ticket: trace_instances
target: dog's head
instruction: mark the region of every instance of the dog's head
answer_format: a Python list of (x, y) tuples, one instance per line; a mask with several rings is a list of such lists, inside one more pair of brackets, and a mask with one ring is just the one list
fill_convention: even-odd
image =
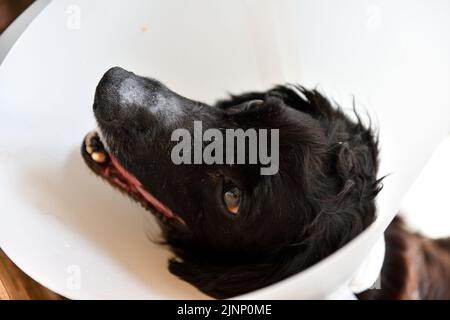
[[(95, 172), (154, 212), (160, 219), (165, 239), (178, 257), (170, 261), (169, 268), (173, 273), (214, 297), (227, 297), (251, 291), (278, 281), (304, 269), (335, 251), (357, 235), (375, 219), (374, 198), (380, 189), (376, 176), (377, 166), (377, 142), (370, 128), (363, 125), (358, 116), (354, 122), (315, 90), (310, 91), (298, 86), (278, 86), (266, 92), (254, 92), (231, 97), (212, 106), (180, 96), (156, 80), (138, 76), (120, 68), (112, 68), (103, 76), (96, 90), (94, 112), (99, 126), (100, 138), (95, 134), (89, 134), (83, 143), (82, 152), (87, 163)], [(269, 165), (260, 158), (254, 163), (237, 163), (235, 154), (227, 161), (225, 151), (223, 160), (210, 163), (195, 160), (195, 139), (208, 129), (217, 129), (225, 138), (227, 129), (254, 129), (258, 141), (269, 140), (269, 152), (276, 141), (279, 157), (272, 175), (261, 175), (261, 169)], [(178, 150), (181, 157), (189, 157), (199, 164), (174, 163), (173, 154), (182, 139), (174, 142), (174, 132), (182, 127), (193, 139), (185, 141), (184, 148)], [(213, 155), (220, 159), (219, 151), (226, 148), (226, 139), (217, 143)], [(216, 138), (204, 137), (201, 151), (209, 147)], [(277, 129), (278, 141), (271, 140), (271, 129)], [(201, 123), (201, 133), (194, 123)]]

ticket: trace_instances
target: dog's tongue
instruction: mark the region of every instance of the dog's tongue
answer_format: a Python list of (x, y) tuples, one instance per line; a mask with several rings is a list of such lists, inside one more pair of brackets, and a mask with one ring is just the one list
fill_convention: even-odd
[(173, 218), (174, 216), (173, 212), (147, 191), (143, 187), (139, 180), (134, 176), (125, 170), (117, 161), (117, 160), (110, 156), (112, 162), (114, 166), (128, 183), (136, 188), (141, 195), (157, 209), (157, 210), (168, 218)]

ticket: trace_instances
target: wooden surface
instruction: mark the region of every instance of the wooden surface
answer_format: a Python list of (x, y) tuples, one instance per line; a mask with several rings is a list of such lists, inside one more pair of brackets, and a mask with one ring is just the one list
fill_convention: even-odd
[(37, 299), (41, 300), (45, 299), (58, 300), (63, 298), (40, 285), (25, 274), (18, 268), (14, 264), (4, 253), (4, 252), (0, 250), (0, 300), (33, 300)]
[(19, 15), (34, 1), (32, 0), (0, 0), (0, 33)]
[[(0, 248), (0, 300), (10, 300), (17, 299), (21, 300), (40, 299), (62, 299), (62, 297), (45, 288), (34, 281), (13, 264), (11, 260), (7, 257)], [(0, 35), (9, 24), (33, 2), (33, 0), (0, 0)]]

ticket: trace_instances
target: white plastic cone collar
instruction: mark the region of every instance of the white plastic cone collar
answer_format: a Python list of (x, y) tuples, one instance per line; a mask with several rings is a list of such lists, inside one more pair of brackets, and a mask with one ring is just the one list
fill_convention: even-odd
[(371, 227), (339, 251), (307, 270), (281, 282), (241, 297), (271, 299), (345, 297), (335, 292), (348, 292), (349, 284), (357, 291), (370, 282), (376, 272), (371, 271), (357, 281), (355, 275), (373, 250), (378, 257), (381, 251), (372, 249), (397, 211), (401, 200), (433, 151), (450, 129), (450, 98), (447, 94), (450, 82), (450, 44), (441, 39), (450, 39), (449, 1), (437, 0), (430, 6), (422, 1), (371, 1), (370, 5), (356, 0), (346, 1), (345, 7), (334, 1), (211, 1), (205, 0), (187, 1), (59, 0), (45, 6), (45, 1), (38, 1), (31, 10), (43, 10), (22, 34), (19, 27), (28, 21), (19, 21), (0, 38), (0, 59), (4, 58), (0, 68), (0, 193), (2, 197), (0, 216), (0, 246), (29, 276), (68, 298), (201, 298), (206, 297), (188, 284), (180, 281), (167, 271), (167, 262), (170, 252), (148, 241), (143, 228), (143, 211), (94, 178), (83, 164), (79, 154), (79, 146), (83, 135), (95, 126), (91, 108), (95, 86), (106, 69), (116, 65), (159, 79), (175, 90), (187, 96), (211, 102), (229, 92), (264, 89), (274, 84), (292, 81), (319, 88), (345, 107), (350, 107), (353, 94), (360, 110), (369, 109), (380, 131), (381, 160), (380, 175), (390, 174), (378, 199), (379, 217)]

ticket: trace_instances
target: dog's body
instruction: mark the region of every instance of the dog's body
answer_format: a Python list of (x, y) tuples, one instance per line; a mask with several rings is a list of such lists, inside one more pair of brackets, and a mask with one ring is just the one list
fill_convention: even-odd
[(385, 232), (386, 248), (386, 254), (381, 274), (380, 289), (368, 290), (358, 296), (362, 299), (450, 299), (450, 238), (444, 239), (433, 240), (416, 233), (409, 231), (403, 220), (397, 216)]
[[(113, 68), (107, 72), (98, 85), (94, 105), (94, 111), (102, 136), (101, 140), (90, 138), (84, 142), (83, 151), (87, 164), (96, 172), (151, 210), (159, 212), (164, 237), (178, 257), (169, 263), (170, 271), (213, 297), (223, 298), (245, 293), (271, 284), (303, 270), (337, 250), (364, 230), (375, 218), (374, 198), (380, 190), (380, 181), (377, 177), (378, 157), (377, 141), (370, 127), (364, 125), (358, 115), (353, 122), (340, 108), (334, 108), (326, 98), (316, 91), (310, 91), (298, 86), (279, 86), (266, 92), (255, 92), (231, 97), (212, 106), (185, 98), (173, 92), (158, 81), (137, 76), (120, 68)], [(170, 149), (174, 146), (170, 134), (179, 127), (193, 132), (193, 121), (202, 121), (204, 128), (231, 129), (279, 129), (279, 171), (273, 176), (260, 176), (261, 163), (249, 164), (175, 165), (170, 158)], [(383, 270), (391, 270), (390, 247), (397, 243), (387, 236), (388, 256)], [(429, 289), (419, 292), (419, 297), (447, 297), (443, 295), (428, 296)], [(106, 156), (98, 158), (104, 144), (108, 152)], [(436, 277), (424, 273), (423, 283)], [(366, 293), (360, 297), (377, 297)], [(444, 243), (440, 252), (447, 253)]]

